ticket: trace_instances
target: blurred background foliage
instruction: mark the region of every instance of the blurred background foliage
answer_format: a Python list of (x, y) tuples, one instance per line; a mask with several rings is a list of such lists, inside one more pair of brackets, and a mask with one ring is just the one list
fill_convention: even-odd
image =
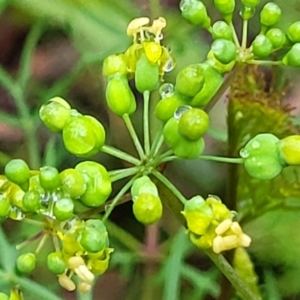
[[(103, 59), (110, 54), (123, 52), (132, 41), (126, 34), (126, 27), (130, 20), (138, 16), (165, 17), (168, 25), (164, 33), (164, 43), (172, 49), (177, 64), (175, 70), (165, 76), (165, 82), (173, 82), (180, 69), (188, 64), (203, 61), (208, 51), (211, 38), (209, 34), (189, 24), (181, 18), (178, 6), (180, 1), (164, 0), (109, 0), (53, 0), (49, 1), (31, 0), (0, 0), (0, 172), (10, 158), (20, 157), (28, 161), (33, 169), (46, 164), (61, 169), (74, 166), (79, 160), (66, 152), (58, 135), (48, 132), (38, 119), (38, 108), (50, 98), (57, 95), (64, 97), (79, 111), (96, 117), (102, 121), (108, 132), (108, 142), (129, 152), (134, 151), (123, 126), (118, 118), (108, 112), (105, 102), (105, 82), (100, 72)], [(186, 299), (225, 299), (220, 292), (224, 284), (218, 271), (206, 257), (193, 248), (179, 224), (167, 211), (159, 227), (159, 243), (152, 252), (146, 247), (149, 233), (132, 218), (130, 202), (115, 208), (109, 230), (112, 236), (112, 245), (115, 249), (112, 259), (111, 270), (100, 278), (93, 296), (61, 292), (56, 285), (55, 280), (43, 266), (32, 276), (64, 299), (140, 299), (144, 300), (159, 299), (167, 300)], [(249, 251), (257, 272), (263, 299), (300, 299), (300, 264), (299, 205), (296, 200), (293, 209), (287, 206), (262, 214), (256, 210), (245, 226), (245, 230), (254, 239)], [(167, 165), (166, 174), (188, 198), (198, 193), (203, 195), (214, 194), (226, 198), (226, 184), (231, 171), (226, 165), (200, 161), (180, 161)], [(206, 153), (226, 156), (227, 150), (227, 98), (223, 97), (210, 112), (212, 127), (206, 141)], [(288, 81), (284, 102), (292, 107), (293, 123), (300, 123), (298, 117), (300, 92), (299, 83), (300, 77), (299, 70), (288, 68), (282, 71), (283, 79)], [(300, 18), (300, 0), (275, 0), (284, 9), (280, 26), (283, 30)], [(32, 228), (5, 222), (4, 226), (10, 243), (17, 244), (34, 233)], [(109, 169), (122, 168), (122, 163), (103, 154), (91, 158), (100, 161)], [(213, 21), (221, 17), (213, 6), (213, 0), (204, 0)], [(249, 43), (259, 31), (258, 14), (250, 26)], [(254, 187), (263, 203), (271, 199), (265, 197), (267, 189)], [(284, 189), (298, 189), (298, 177), (292, 182), (284, 182)], [(142, 245), (138, 255), (130, 247), (130, 242)], [(234, 22), (240, 33), (241, 21), (237, 11)], [(14, 251), (8, 242), (5, 249), (13, 256)], [(135, 117), (136, 127), (139, 128), (140, 116), (139, 111)], [(247, 200), (247, 194), (240, 193), (238, 201)], [(26, 299), (36, 299), (25, 288)], [(297, 192), (293, 197), (300, 201), (300, 196)], [(4, 291), (10, 287), (1, 282)], [(153, 107), (158, 99), (157, 95), (153, 99)], [(5, 241), (5, 237), (1, 237), (1, 247)], [(157, 121), (152, 119), (154, 129)], [(40, 261), (46, 260), (41, 254)], [(266, 2), (261, 0), (260, 7)]]

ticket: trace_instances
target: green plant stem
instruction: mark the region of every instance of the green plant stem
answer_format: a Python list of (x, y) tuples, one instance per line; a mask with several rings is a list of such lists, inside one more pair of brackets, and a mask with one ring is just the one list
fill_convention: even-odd
[(199, 159), (203, 159), (213, 161), (227, 163), (242, 164), (244, 160), (243, 158), (230, 158), (226, 157), (210, 156), (200, 156)]
[(116, 237), (117, 240), (129, 249), (136, 253), (137, 253), (142, 250), (143, 244), (138, 241), (135, 237), (121, 227), (112, 222), (107, 219), (105, 223), (106, 226), (110, 235)]
[(35, 254), (38, 254), (44, 246), (49, 237), (49, 234), (44, 234), (35, 251)]
[(43, 236), (44, 236), (44, 230), (43, 230), (39, 232), (33, 236), (29, 238), (21, 243), (17, 245), (16, 244), (16, 249), (19, 250), (26, 246), (35, 241)]
[(247, 61), (248, 64), (263, 65), (281, 65), (283, 64), (282, 61), (277, 61), (261, 60), (250, 60), (252, 61)]
[[(171, 156), (170, 155), (174, 154), (173, 153), (173, 150), (167, 150), (167, 151), (163, 153), (154, 159), (154, 164), (159, 164), (163, 162), (168, 161), (167, 158)], [(177, 158), (176, 156), (172, 156), (172, 157), (176, 157)]]
[(116, 157), (120, 159), (128, 162), (134, 165), (139, 165), (141, 164), (140, 160), (139, 160), (136, 158), (127, 153), (120, 150), (111, 146), (105, 145), (101, 148), (101, 151), (110, 155)]
[(132, 167), (134, 168), (130, 168), (119, 170), (110, 171), (108, 172), (111, 180), (112, 182), (117, 181), (124, 178), (128, 177), (137, 173), (138, 172), (138, 168)]
[(143, 120), (144, 138), (144, 143), (145, 155), (148, 156), (150, 152), (150, 141), (149, 122), (149, 105), (150, 93), (149, 91), (145, 91), (143, 94), (144, 101), (143, 112)]
[(210, 250), (206, 250), (205, 252), (221, 271), (231, 283), (243, 300), (260, 300), (249, 288), (247, 284), (238, 276), (232, 267), (222, 255), (215, 254), (215, 253)]
[(247, 45), (248, 28), (248, 20), (243, 20), (242, 36), (242, 48), (245, 49), (246, 49)]
[(105, 222), (113, 210), (115, 206), (116, 206), (118, 202), (127, 191), (132, 185), (135, 179), (136, 178), (132, 178), (131, 180), (127, 182), (114, 198), (111, 203), (108, 207), (102, 219), (103, 222)]
[(235, 28), (233, 23), (231, 19), (228, 23), (228, 24), (231, 28), (233, 36), (234, 43), (235, 43), (238, 48), (240, 48), (240, 44)]
[(179, 199), (182, 204), (185, 204), (187, 200), (175, 186), (162, 174), (156, 170), (153, 170), (152, 174), (159, 180), (168, 188), (170, 189), (175, 196)]
[(179, 159), (180, 158), (174, 155), (170, 156), (168, 156), (161, 159), (160, 162), (161, 163), (174, 161), (173, 160)]
[(138, 137), (132, 123), (130, 118), (128, 114), (124, 114), (126, 115), (123, 115), (123, 119), (126, 125), (131, 137), (134, 144), (139, 155), (142, 161), (145, 157), (144, 151), (142, 147)]
[(22, 219), (22, 222), (33, 225), (41, 227), (44, 227), (44, 223), (40, 221), (35, 220), (26, 218)]
[(163, 139), (163, 126), (160, 126), (156, 133), (153, 141), (151, 147), (149, 155), (149, 157), (153, 157), (159, 150), (161, 142), (161, 139)]

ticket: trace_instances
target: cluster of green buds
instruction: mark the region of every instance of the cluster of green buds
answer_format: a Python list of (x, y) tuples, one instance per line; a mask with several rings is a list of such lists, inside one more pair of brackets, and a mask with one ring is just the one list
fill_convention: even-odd
[(100, 151), (105, 142), (105, 132), (104, 128), (100, 122), (92, 116), (80, 114), (77, 110), (71, 108), (69, 104), (63, 99), (59, 97), (56, 97), (49, 100), (48, 103), (42, 106), (39, 113), (41, 119), (50, 130), (56, 132), (62, 132), (64, 144), (67, 150), (74, 155), (86, 157), (93, 155)]
[(245, 169), (250, 176), (262, 180), (271, 180), (280, 174), (284, 167), (291, 165), (295, 166), (300, 164), (300, 135), (295, 135), (289, 136), (280, 140), (275, 135), (267, 133), (263, 133), (255, 136), (240, 150), (240, 155), (243, 159), (243, 162)]
[(189, 237), (196, 246), (201, 249), (211, 249), (216, 253), (220, 253), (224, 251), (234, 249), (240, 247), (248, 247), (251, 242), (251, 238), (243, 232), (238, 222), (234, 220), (236, 218), (236, 214), (234, 211), (230, 211), (221, 201), (218, 197), (210, 195), (205, 201), (201, 196), (196, 196), (186, 202), (182, 213), (186, 219)]
[[(23, 253), (17, 258), (16, 267), (21, 273), (29, 273), (36, 268), (36, 257), (43, 247), (48, 238), (52, 238), (55, 252), (48, 254), (47, 265), (50, 271), (58, 275), (60, 284), (68, 290), (74, 290), (76, 286), (71, 279), (75, 273), (81, 281), (78, 286), (82, 292), (86, 292), (90, 289), (95, 274), (102, 274), (108, 267), (109, 257), (112, 250), (109, 246), (108, 235), (104, 222), (92, 219), (84, 221), (79, 218), (78, 213), (83, 207), (98, 207), (106, 201), (111, 192), (111, 181), (107, 171), (101, 164), (90, 161), (81, 162), (74, 167), (67, 169), (59, 173), (57, 168), (46, 166), (37, 171), (30, 171), (28, 165), (23, 160), (17, 159), (10, 161), (5, 167), (5, 175), (0, 176), (0, 217), (20, 220), (42, 227), (40, 232), (17, 246), (19, 250), (31, 242), (41, 239), (35, 252)], [(78, 262), (78, 267), (74, 262), (74, 261)]]
[(103, 66), (103, 74), (107, 77), (108, 81), (106, 92), (106, 98), (108, 106), (116, 115), (121, 116), (134, 113), (136, 109), (136, 103), (134, 95), (128, 84), (128, 80), (134, 77), (136, 87), (139, 92), (143, 93), (146, 91), (150, 92), (154, 90), (159, 86), (159, 82), (165, 72), (171, 71), (174, 67), (175, 63), (169, 49), (161, 45), (161, 41), (163, 37), (161, 30), (167, 25), (165, 19), (161, 17), (153, 21), (152, 26), (149, 25), (150, 19), (146, 17), (141, 17), (131, 21), (127, 28), (127, 34), (133, 37), (133, 42), (124, 53), (116, 54), (111, 55), (105, 59)]
[[(239, 41), (235, 28), (232, 22), (236, 4), (236, 0), (214, 0), (214, 4), (216, 8), (223, 16), (223, 20), (219, 20), (212, 24), (211, 19), (208, 15), (206, 8), (202, 1), (196, 0), (181, 0), (180, 7), (183, 17), (193, 24), (197, 25), (209, 31), (214, 41), (208, 54), (207, 59), (209, 63), (222, 73), (230, 71), (236, 63), (239, 64), (283, 64), (298, 67), (300, 66), (300, 21), (297, 21), (290, 25), (285, 32), (277, 26), (282, 14), (280, 7), (275, 2), (269, 2), (265, 4), (260, 12), (260, 17), (261, 29), (250, 45), (247, 45), (248, 22), (254, 16), (256, 8), (260, 2), (259, 0), (240, 0), (241, 4), (241, 9), (240, 14), (243, 20), (243, 27), (241, 41)], [(261, 60), (267, 58), (276, 52), (276, 57), (280, 57), (279, 61)]]

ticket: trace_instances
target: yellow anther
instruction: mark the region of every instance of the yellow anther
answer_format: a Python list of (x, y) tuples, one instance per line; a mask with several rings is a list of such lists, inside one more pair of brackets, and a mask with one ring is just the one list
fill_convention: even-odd
[(243, 233), (239, 236), (240, 244), (240, 246), (245, 247), (249, 247), (250, 245), (252, 240), (251, 239), (247, 234)]
[(86, 265), (81, 265), (73, 270), (75, 271), (75, 272), (80, 279), (85, 282), (90, 284), (91, 283), (93, 282), (95, 277), (93, 273), (88, 269)]
[(142, 17), (140, 18), (136, 18), (132, 20), (129, 24), (127, 28), (127, 35), (135, 37), (138, 32), (139, 32), (142, 27), (148, 24), (149, 24), (150, 20), (148, 17)]
[(90, 291), (92, 287), (91, 285), (85, 282), (80, 282), (78, 285), (79, 292), (80, 290), (82, 293), (86, 293)]
[(74, 291), (76, 289), (76, 285), (75, 284), (67, 275), (63, 274), (64, 275), (60, 275), (58, 279), (59, 283), (62, 287), (68, 291)]
[(229, 219), (225, 219), (227, 220), (222, 221), (217, 227), (215, 230), (215, 232), (217, 235), (221, 235), (225, 233), (232, 225), (234, 223)]
[(152, 25), (149, 30), (149, 31), (155, 35), (156, 41), (158, 41), (162, 38), (161, 33), (162, 29), (166, 27), (166, 21), (163, 17), (159, 17), (159, 18), (154, 20)]
[(73, 256), (68, 259), (68, 268), (73, 269), (77, 268), (81, 265), (84, 265), (85, 263), (83, 259), (81, 258), (83, 257), (77, 256)]
[(242, 229), (239, 224), (238, 222), (233, 222), (230, 229), (231, 229), (232, 232), (237, 235), (241, 235), (243, 233)]

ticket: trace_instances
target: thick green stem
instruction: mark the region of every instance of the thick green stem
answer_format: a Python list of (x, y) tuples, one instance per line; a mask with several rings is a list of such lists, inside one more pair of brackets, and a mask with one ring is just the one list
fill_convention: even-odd
[(130, 118), (128, 114), (124, 114), (126, 115), (123, 115), (123, 119), (126, 125), (131, 137), (134, 144), (139, 155), (142, 160), (144, 160), (145, 156), (144, 151), (142, 147), (139, 139), (134, 128)]
[(149, 122), (149, 103), (150, 93), (149, 91), (145, 91), (143, 94), (144, 101), (143, 116), (143, 120), (144, 138), (144, 144), (145, 152), (146, 156), (148, 156), (150, 152), (150, 141)]
[(215, 254), (215, 253), (210, 250), (207, 250), (206, 253), (231, 283), (243, 300), (260, 300), (249, 288), (247, 284), (238, 276), (232, 267), (222, 255)]
[(105, 222), (113, 210), (115, 206), (116, 206), (118, 202), (127, 191), (132, 185), (135, 179), (136, 178), (133, 178), (129, 181), (128, 181), (118, 193), (112, 201), (111, 203), (108, 207), (102, 219), (103, 222)]
[(156, 170), (153, 170), (152, 174), (159, 180), (168, 188), (169, 188), (176, 197), (180, 200), (182, 204), (185, 204), (187, 200), (175, 186), (162, 174)]
[(116, 148), (106, 145), (104, 145), (101, 149), (101, 151), (110, 155), (116, 157), (120, 159), (128, 162), (134, 165), (140, 165), (141, 161), (127, 153), (120, 150)]
[(246, 49), (247, 45), (248, 28), (248, 20), (243, 20), (242, 38), (242, 48), (245, 49)]

